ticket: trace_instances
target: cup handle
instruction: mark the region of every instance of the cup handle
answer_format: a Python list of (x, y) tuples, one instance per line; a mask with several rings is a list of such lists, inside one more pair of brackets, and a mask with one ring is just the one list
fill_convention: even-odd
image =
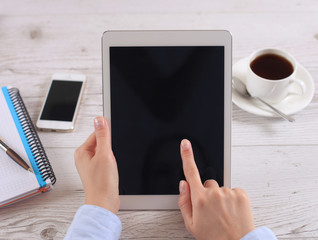
[(289, 86), (293, 85), (295, 83), (298, 85), (302, 92), (303, 93), (299, 94), (299, 92), (289, 92), (289, 94), (290, 94), (303, 95), (306, 91), (306, 87), (303, 81), (302, 81), (298, 79), (291, 79), (289, 83)]

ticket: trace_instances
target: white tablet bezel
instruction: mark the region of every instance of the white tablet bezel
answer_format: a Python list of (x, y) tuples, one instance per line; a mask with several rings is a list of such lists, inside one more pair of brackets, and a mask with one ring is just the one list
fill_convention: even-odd
[[(232, 38), (230, 32), (223, 30), (192, 30), (162, 31), (155, 30), (153, 31), (105, 31), (102, 38), (102, 59), (103, 81), (103, 107), (104, 115), (111, 125), (110, 82), (110, 63), (109, 48), (116, 46), (224, 46), (224, 107), (224, 186), (231, 188), (231, 103), (232, 97), (231, 89), (232, 67)], [(120, 210), (132, 210), (178, 209), (177, 201), (179, 195), (120, 195), (121, 205)]]

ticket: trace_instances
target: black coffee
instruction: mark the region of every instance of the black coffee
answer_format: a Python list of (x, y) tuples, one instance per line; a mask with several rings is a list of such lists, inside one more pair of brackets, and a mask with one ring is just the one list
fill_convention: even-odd
[(263, 78), (273, 80), (278, 80), (283, 79), (289, 76), (293, 73), (294, 70), (292, 64), (286, 59), (285, 58), (275, 54), (265, 54), (260, 56), (259, 56), (252, 61), (250, 65), (251, 68), (254, 73)]

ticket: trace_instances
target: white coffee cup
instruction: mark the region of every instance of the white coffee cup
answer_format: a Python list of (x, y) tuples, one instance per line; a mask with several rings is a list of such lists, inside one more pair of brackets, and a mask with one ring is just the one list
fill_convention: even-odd
[[(258, 50), (254, 52), (250, 55), (248, 63), (247, 70), (246, 84), (248, 92), (253, 96), (259, 97), (266, 101), (270, 103), (276, 103), (280, 102), (290, 94), (294, 94), (303, 95), (306, 90), (304, 82), (300, 80), (295, 77), (297, 71), (298, 65), (295, 59), (287, 52), (283, 50), (279, 49), (272, 48), (270, 49), (264, 49)], [(272, 54), (277, 55), (283, 58), (289, 62), (293, 68), (291, 74), (281, 79), (271, 79), (262, 77), (253, 71), (251, 65), (255, 59), (259, 57), (268, 54)], [(301, 91), (293, 92), (291, 92), (291, 89), (294, 84), (296, 84), (300, 87)]]

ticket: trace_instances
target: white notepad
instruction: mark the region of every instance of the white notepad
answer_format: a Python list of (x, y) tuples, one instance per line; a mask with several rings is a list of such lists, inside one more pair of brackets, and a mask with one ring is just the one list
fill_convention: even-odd
[(2, 207), (20, 200), (30, 197), (39, 193), (47, 191), (51, 189), (56, 180), (52, 169), (49, 163), (43, 148), (21, 98), (17, 89), (4, 87), (0, 90), (0, 139), (12, 149), (33, 169), (34, 173), (27, 171), (10, 158), (3, 149), (0, 149), (0, 207)]

